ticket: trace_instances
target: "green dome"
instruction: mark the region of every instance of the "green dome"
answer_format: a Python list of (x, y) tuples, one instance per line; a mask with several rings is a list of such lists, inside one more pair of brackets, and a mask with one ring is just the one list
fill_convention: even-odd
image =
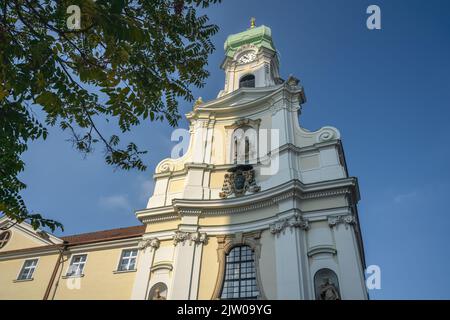
[(233, 57), (237, 50), (242, 46), (248, 44), (254, 45), (259, 48), (264, 47), (269, 49), (275, 51), (274, 45), (272, 39), (271, 33), (271, 29), (263, 25), (248, 29), (242, 32), (228, 36), (224, 44), (224, 48), (226, 56)]

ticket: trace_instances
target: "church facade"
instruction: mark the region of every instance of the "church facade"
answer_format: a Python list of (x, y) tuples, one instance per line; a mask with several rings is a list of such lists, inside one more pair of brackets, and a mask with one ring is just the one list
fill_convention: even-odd
[[(313, 132), (301, 127), (299, 121), (302, 106), (306, 101), (305, 91), (295, 76), (280, 78), (278, 57), (269, 27), (252, 25), (250, 29), (228, 37), (225, 43), (225, 58), (221, 66), (225, 73), (225, 84), (215, 100), (204, 102), (199, 98), (188, 115), (190, 143), (183, 157), (164, 159), (157, 165), (154, 176), (155, 188), (146, 208), (136, 212), (139, 226), (58, 238), (32, 229), (24, 223), (10, 227), (0, 235), (0, 299), (274, 299), (368, 299), (364, 276), (365, 262), (357, 208), (359, 192), (357, 179), (348, 175), (339, 131), (333, 127), (325, 127)], [(0, 222), (0, 227), (11, 225), (4, 217)]]

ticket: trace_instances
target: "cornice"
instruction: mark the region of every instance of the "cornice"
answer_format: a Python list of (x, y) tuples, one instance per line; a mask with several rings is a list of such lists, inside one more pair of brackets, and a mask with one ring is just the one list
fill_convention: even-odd
[(58, 244), (56, 245), (52, 245), (39, 247), (35, 247), (23, 249), (16, 250), (6, 251), (0, 253), (0, 261), (2, 261), (20, 258), (26, 258), (42, 256), (49, 255), (58, 254), (60, 249), (62, 248), (62, 245)]
[(174, 199), (171, 206), (140, 210), (136, 212), (136, 216), (144, 223), (153, 223), (168, 220), (179, 219), (184, 215), (196, 215), (194, 216), (208, 215), (237, 214), (274, 205), (281, 201), (291, 198), (306, 200), (341, 195), (351, 195), (357, 193), (358, 184), (356, 178), (346, 178), (307, 184), (306, 185), (295, 179), (270, 189), (265, 190), (254, 194), (239, 197), (224, 199), (203, 200), (185, 199)]
[(142, 236), (136, 236), (136, 237), (124, 239), (110, 241), (100, 242), (95, 242), (87, 244), (81, 244), (69, 245), (67, 252), (75, 252), (86, 251), (99, 250), (110, 249), (119, 247), (123, 247), (138, 246), (140, 241), (142, 240)]
[[(282, 100), (286, 100), (286, 93), (290, 95), (300, 95), (299, 103), (303, 98), (302, 94), (303, 90), (300, 87), (296, 89), (284, 83), (282, 84), (269, 87), (245, 88), (240, 88), (219, 98), (204, 104), (186, 115), (188, 120), (206, 117), (211, 113), (215, 115), (217, 121), (228, 119), (240, 119), (244, 114), (252, 113), (253, 109), (260, 109), (257, 111), (266, 110), (273, 108), (274, 104)], [(250, 100), (243, 99), (245, 100), (243, 102), (239, 102), (239, 96), (251, 95), (252, 94), (256, 95), (261, 94), (261, 96), (257, 96)], [(228, 117), (224, 118), (228, 113)]]

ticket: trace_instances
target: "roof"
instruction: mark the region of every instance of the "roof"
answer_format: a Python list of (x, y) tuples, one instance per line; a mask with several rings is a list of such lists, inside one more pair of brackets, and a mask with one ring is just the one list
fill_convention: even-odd
[[(120, 228), (105, 230), (87, 233), (78, 234), (62, 237), (58, 237), (62, 240), (65, 241), (65, 245), (72, 246), (85, 244), (92, 243), (101, 242), (124, 239), (138, 237), (142, 236), (144, 234), (146, 226), (144, 225), (139, 225), (130, 227)], [(16, 254), (39, 251), (52, 250), (60, 248), (63, 244), (52, 244), (50, 245), (40, 246), (6, 251), (0, 252), (0, 256), (7, 255)]]
[(261, 26), (248, 29), (242, 32), (228, 36), (224, 44), (224, 48), (226, 56), (233, 57), (236, 52), (238, 48), (246, 44), (251, 44), (257, 47), (265, 47), (274, 51), (275, 51), (271, 33), (271, 29), (267, 26), (261, 25)]
[(73, 245), (77, 244), (86, 243), (106, 241), (113, 240), (136, 237), (143, 235), (145, 231), (145, 225), (136, 226), (121, 228), (106, 230), (99, 231), (87, 233), (78, 234), (62, 237), (60, 237), (62, 240), (67, 241), (69, 245)]

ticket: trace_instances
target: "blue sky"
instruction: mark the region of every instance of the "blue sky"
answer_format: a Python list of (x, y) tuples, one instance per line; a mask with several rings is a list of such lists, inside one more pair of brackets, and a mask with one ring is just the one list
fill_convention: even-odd
[[(415, 299), (450, 298), (450, 276), (448, 271), (450, 263), (450, 213), (448, 208), (450, 184), (450, 145), (448, 141), (450, 114), (450, 1), (394, 1), (332, 0), (275, 1), (259, 0), (249, 1), (225, 0), (222, 4), (207, 10), (212, 22), (220, 26), (220, 31), (214, 38), (217, 49), (209, 60), (210, 77), (204, 89), (193, 91), (206, 101), (214, 98), (223, 86), (224, 75), (219, 66), (223, 58), (223, 43), (227, 35), (245, 30), (252, 16), (256, 17), (256, 23), (271, 27), (275, 45), (280, 53), (282, 78), (292, 74), (301, 79), (307, 96), (300, 122), (303, 127), (314, 130), (328, 124), (340, 129), (350, 175), (359, 177), (361, 193), (359, 210), (367, 263), (379, 265), (382, 273), (381, 290), (371, 290), (372, 299)], [(133, 225), (138, 223), (134, 216), (134, 210), (144, 208), (153, 188), (152, 174), (156, 164), (169, 155), (173, 144), (169, 139), (173, 129), (164, 123), (148, 123), (128, 134), (126, 138), (151, 151), (146, 158), (149, 169), (146, 173), (115, 171), (104, 163), (100, 147), (94, 155), (84, 158), (76, 152), (66, 140), (69, 136), (56, 128), (51, 130), (48, 140), (33, 143), (25, 155), (26, 170), (21, 177), (29, 186), (23, 194), (30, 209), (62, 222), (69, 234)], [(382, 15), (382, 30), (369, 31), (366, 27), (366, 8), (371, 4), (380, 5)], [(183, 102), (180, 112), (187, 113), (192, 106)], [(187, 127), (184, 119), (179, 126)]]

